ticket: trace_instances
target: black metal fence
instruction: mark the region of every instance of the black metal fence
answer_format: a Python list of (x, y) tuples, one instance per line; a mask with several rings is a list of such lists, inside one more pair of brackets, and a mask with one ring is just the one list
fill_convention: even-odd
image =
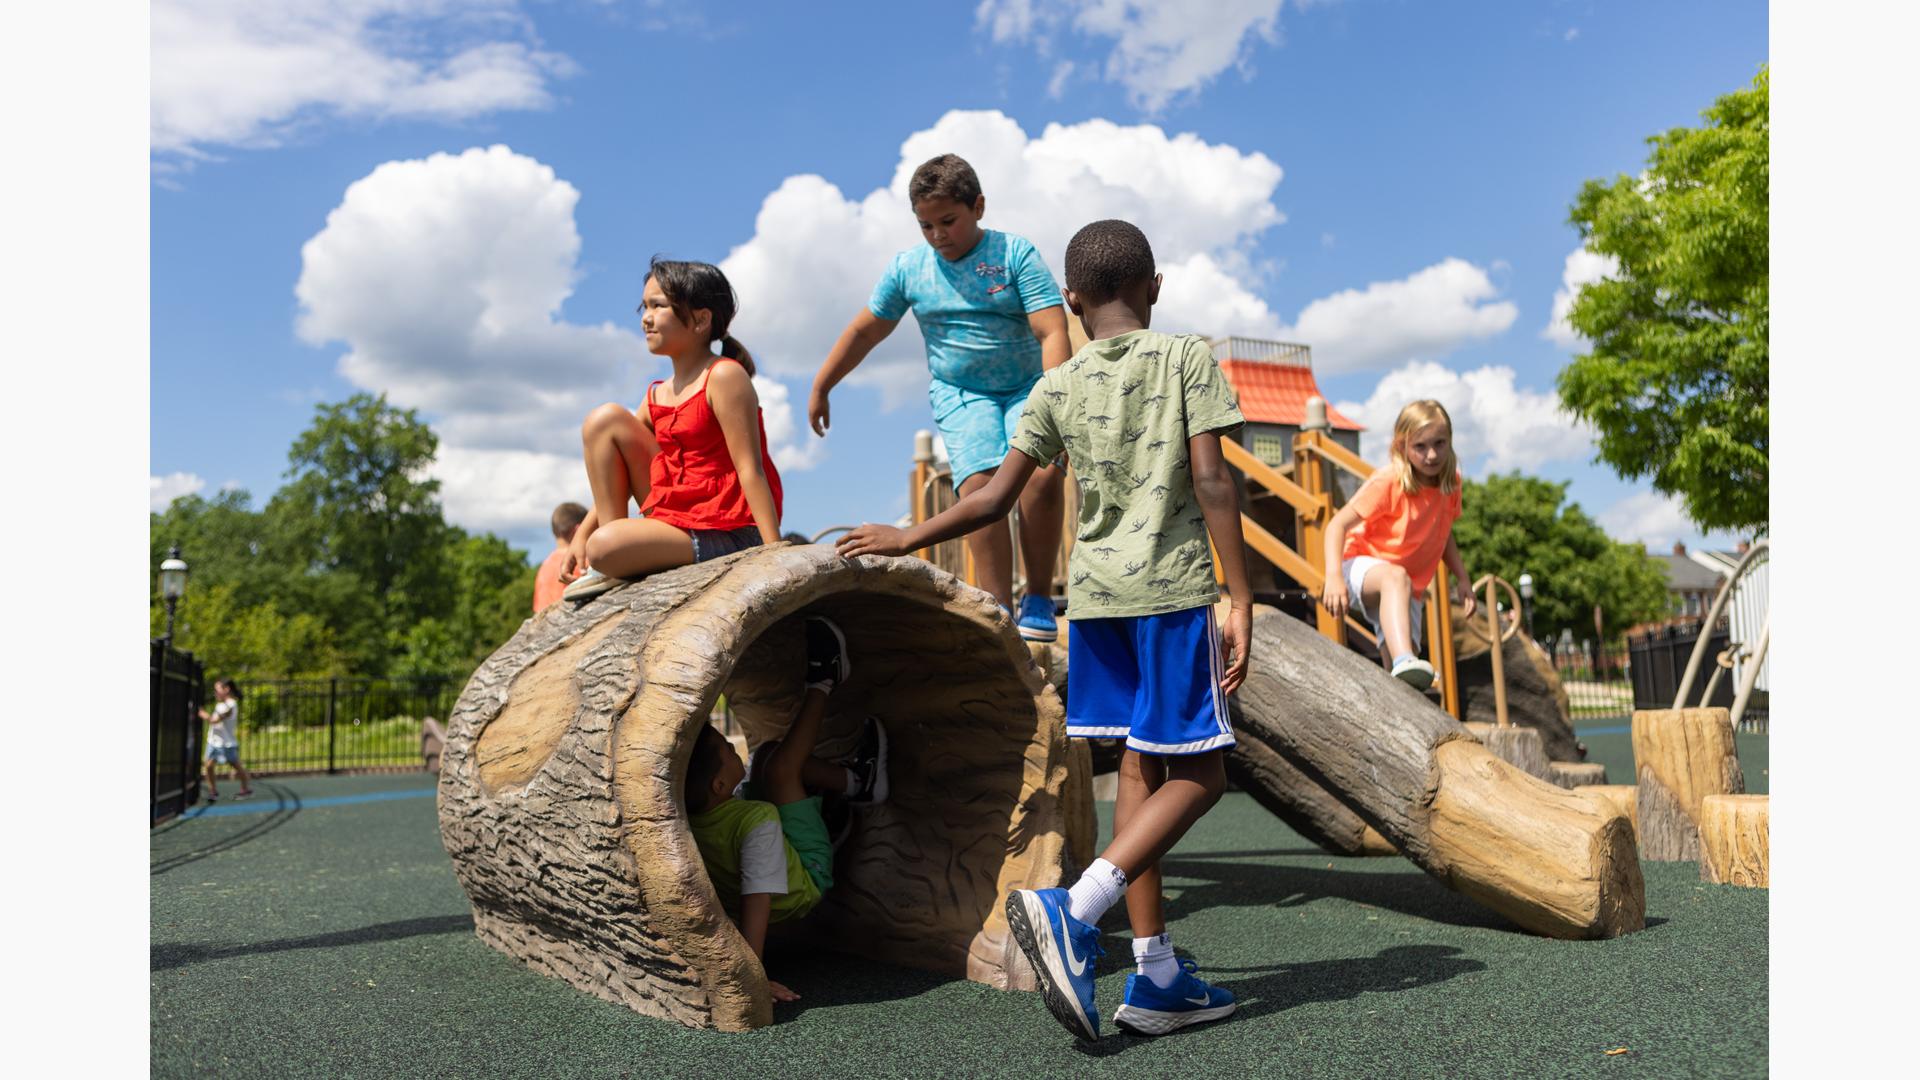
[(241, 760), (252, 773), (326, 772), (392, 768), (425, 768), (421, 740), (427, 718), (445, 721), (464, 683), (460, 676), (397, 679), (341, 677), (313, 679), (243, 680), (239, 735)]
[[(1552, 654), (1554, 666), (1568, 695), (1571, 716), (1575, 725), (1591, 725), (1611, 719), (1626, 725), (1634, 709), (1664, 709), (1672, 707), (1677, 688), (1700, 631), (1700, 619), (1654, 627), (1628, 636), (1625, 648), (1582, 642), (1541, 643)], [(1690, 705), (1698, 705), (1716, 665), (1714, 660), (1727, 645), (1728, 632), (1724, 621), (1709, 637), (1707, 656), (1690, 694)], [(1740, 730), (1763, 732), (1769, 728), (1766, 692), (1755, 692), (1741, 720)], [(1704, 704), (1731, 708), (1735, 691), (1731, 672), (1723, 670)]]
[(198, 799), (200, 782), (199, 751), (201, 744), (201, 723), (197, 714), (203, 702), (203, 672), (201, 663), (189, 653), (173, 649), (164, 639), (151, 642), (150, 661), (151, 693), (151, 820), (154, 824), (181, 813)]
[[(1635, 708), (1671, 708), (1687, 665), (1702, 632), (1702, 619), (1689, 619), (1655, 626), (1628, 636)], [(1701, 665), (1689, 690), (1687, 705), (1731, 708), (1736, 694), (1736, 680), (1733, 669), (1720, 667), (1718, 657), (1730, 646), (1729, 624), (1724, 619), (1711, 628)], [(1770, 716), (1766, 691), (1756, 690), (1747, 704), (1739, 725), (1742, 730), (1767, 731)]]

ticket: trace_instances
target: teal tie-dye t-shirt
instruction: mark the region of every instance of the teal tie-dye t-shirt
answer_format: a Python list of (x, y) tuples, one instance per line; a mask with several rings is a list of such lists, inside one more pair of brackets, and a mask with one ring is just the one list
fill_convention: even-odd
[(1064, 304), (1057, 285), (1033, 244), (1020, 236), (984, 229), (980, 242), (960, 260), (949, 261), (925, 243), (895, 256), (871, 295), (869, 309), (876, 318), (897, 322), (911, 309), (924, 336), (930, 373), (937, 380), (977, 393), (1000, 394), (1024, 390), (1042, 370), (1041, 350), (1028, 318), (1031, 313)]

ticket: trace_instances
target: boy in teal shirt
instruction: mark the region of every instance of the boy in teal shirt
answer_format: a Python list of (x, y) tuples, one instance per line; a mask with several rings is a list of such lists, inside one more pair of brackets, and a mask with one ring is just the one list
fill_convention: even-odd
[[(1160, 860), (1225, 791), (1224, 753), (1234, 744), (1227, 701), (1245, 678), (1249, 661), (1251, 602), (1235, 484), (1220, 451), (1220, 438), (1244, 422), (1237, 403), (1205, 339), (1148, 328), (1161, 283), (1147, 238), (1129, 222), (1106, 220), (1087, 225), (1068, 244), (1066, 300), (1086, 330), (1089, 345), (1041, 379), (996, 479), (945, 512), (908, 530), (867, 523), (836, 545), (843, 556), (894, 555), (935, 543), (1005, 513), (1031, 470), (1067, 451), (1073, 455), (1081, 498), (1069, 569), (1068, 737), (1125, 739), (1110, 843), (1070, 888), (1014, 890), (1006, 900), (1009, 931), (1035, 969), (1047, 1007), (1075, 1036), (1091, 1042), (1100, 1035), (1094, 988), (1100, 917), (1124, 896), (1136, 963), (1114, 1021), (1129, 1030), (1154, 1036), (1226, 1017), (1238, 1007), (1233, 993), (1200, 979), (1194, 960), (1176, 957), (1165, 920)], [(1230, 600), (1224, 623), (1218, 617), (1212, 541)]]
[[(859, 751), (843, 765), (812, 758), (830, 693), (851, 674), (843, 634), (831, 621), (816, 615), (805, 620), (807, 667), (804, 699), (784, 739), (756, 749), (752, 776), (726, 739), (710, 725), (700, 726), (688, 764), (684, 795), (689, 826), (716, 894), (757, 957), (763, 958), (768, 924), (805, 917), (833, 885), (834, 843), (822, 814), (822, 793), (840, 796), (853, 805), (882, 803), (887, 796), (885, 732), (875, 719), (868, 719)], [(799, 997), (787, 987), (769, 978), (772, 1000), (789, 1003)]]
[[(962, 497), (983, 488), (1005, 456), (1029, 394), (1043, 372), (1064, 363), (1070, 351), (1066, 318), (1059, 290), (1034, 246), (1022, 237), (979, 227), (986, 206), (977, 176), (965, 160), (947, 153), (920, 165), (909, 182), (909, 198), (927, 245), (896, 254), (864, 309), (847, 326), (816, 376), (809, 403), (809, 421), (818, 436), (830, 426), (829, 393), (913, 310), (924, 336), (931, 378), (928, 398), (949, 458), (956, 490)], [(1051, 596), (1062, 518), (1063, 469), (1056, 462), (1038, 470), (1021, 493), (1020, 535), (1028, 587), (1017, 614), (1018, 630), (1026, 640), (1053, 641), (1058, 635)], [(966, 537), (983, 587), (1012, 611), (1012, 545), (1003, 517)]]

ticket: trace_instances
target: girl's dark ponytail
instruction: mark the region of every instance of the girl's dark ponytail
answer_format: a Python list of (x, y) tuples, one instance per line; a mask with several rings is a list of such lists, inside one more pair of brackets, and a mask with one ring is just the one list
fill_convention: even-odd
[(752, 357), (744, 345), (728, 333), (721, 338), (721, 356), (738, 361), (750, 376), (757, 374), (756, 367)]
[(710, 312), (709, 342), (720, 342), (721, 355), (739, 361), (751, 377), (757, 371), (750, 352), (727, 332), (737, 310), (737, 299), (730, 284), (718, 267), (707, 263), (671, 260), (656, 256), (651, 260), (648, 276), (656, 282), (671, 307), (683, 322), (690, 323), (692, 310), (705, 309)]

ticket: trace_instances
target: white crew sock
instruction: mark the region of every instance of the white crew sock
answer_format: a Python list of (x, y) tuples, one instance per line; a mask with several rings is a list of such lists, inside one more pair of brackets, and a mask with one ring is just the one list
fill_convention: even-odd
[(1402, 653), (1394, 656), (1392, 662), (1394, 667), (1398, 667), (1402, 664), (1410, 661), (1416, 658), (1413, 653)]
[(1176, 980), (1180, 971), (1176, 956), (1170, 942), (1170, 933), (1165, 932), (1150, 937), (1134, 939), (1132, 945), (1139, 975), (1150, 979), (1159, 989), (1168, 989)]
[(1103, 858), (1095, 860), (1069, 890), (1069, 915), (1092, 926), (1113, 906), (1123, 898), (1127, 882), (1124, 873), (1110, 862)]

